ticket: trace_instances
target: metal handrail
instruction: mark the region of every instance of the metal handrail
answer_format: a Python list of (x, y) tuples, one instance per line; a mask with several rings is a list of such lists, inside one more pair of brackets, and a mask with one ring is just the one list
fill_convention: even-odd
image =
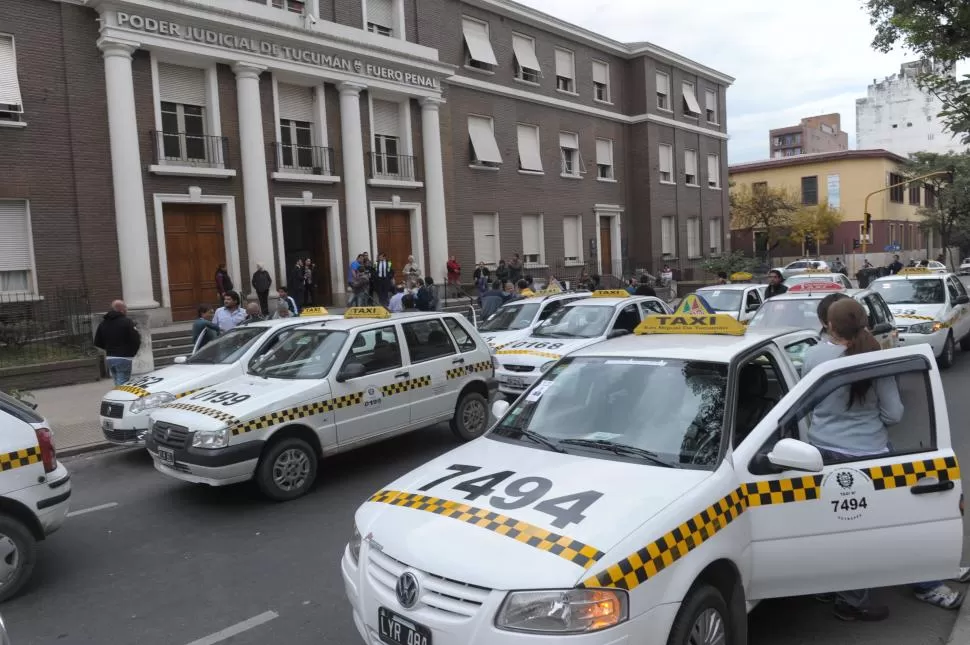
[(154, 163), (164, 162), (214, 168), (224, 168), (229, 157), (228, 138), (224, 136), (203, 135), (183, 132), (150, 130)]

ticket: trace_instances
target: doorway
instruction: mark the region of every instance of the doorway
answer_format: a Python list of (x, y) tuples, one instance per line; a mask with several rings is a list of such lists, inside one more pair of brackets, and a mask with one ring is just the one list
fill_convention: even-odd
[[(218, 205), (180, 204), (166, 204), (163, 208), (167, 268), (172, 316), (173, 321), (193, 320), (198, 316), (197, 307), (204, 303), (216, 303), (218, 296), (215, 281), (215, 274), (219, 264), (226, 262), (222, 207)], [(235, 282), (241, 281), (241, 276), (231, 276)]]
[[(316, 305), (331, 305), (333, 297), (330, 276), (330, 257), (328, 233), (328, 209), (319, 207), (282, 206), (283, 243), (286, 271), (286, 275), (279, 276), (279, 285), (287, 286), (289, 293), (301, 306)], [(308, 292), (301, 289), (295, 267), (297, 260), (311, 260), (315, 267), (312, 273), (312, 283)]]
[(612, 259), (613, 259), (612, 244), (612, 217), (599, 217), (599, 234), (601, 275), (615, 275), (619, 272), (614, 270)]
[(377, 246), (376, 253), (385, 253), (391, 262), (396, 276), (400, 276), (409, 256), (413, 254), (411, 235), (411, 210), (395, 210), (381, 209), (376, 211), (375, 222)]

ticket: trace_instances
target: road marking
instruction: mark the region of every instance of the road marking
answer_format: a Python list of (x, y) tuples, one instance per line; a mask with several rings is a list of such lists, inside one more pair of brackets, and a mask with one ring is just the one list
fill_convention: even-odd
[(67, 513), (66, 517), (72, 517), (111, 508), (118, 506), (118, 502), (112, 502), (92, 507), (81, 509)]
[(279, 617), (275, 611), (266, 611), (266, 612), (243, 621), (190, 643), (187, 645), (214, 645), (231, 637), (247, 631)]

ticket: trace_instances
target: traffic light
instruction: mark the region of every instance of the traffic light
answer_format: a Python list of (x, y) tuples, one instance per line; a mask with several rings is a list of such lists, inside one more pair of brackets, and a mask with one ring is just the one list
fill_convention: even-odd
[(868, 212), (864, 214), (864, 223), (863, 228), (865, 234), (869, 234), (871, 230), (871, 218), (873, 217)]
[(852, 243), (853, 245), (852, 247), (855, 251), (855, 249), (859, 249), (861, 245), (859, 239), (853, 239)]

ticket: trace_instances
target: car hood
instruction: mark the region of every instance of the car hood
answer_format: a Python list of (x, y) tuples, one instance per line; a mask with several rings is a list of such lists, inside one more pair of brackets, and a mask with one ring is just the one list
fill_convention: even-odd
[(897, 305), (890, 305), (890, 309), (898, 323), (902, 325), (909, 325), (918, 324), (919, 322), (942, 321), (946, 309), (945, 305), (939, 304), (927, 304), (923, 305), (903, 304)]
[(511, 342), (528, 338), (531, 332), (531, 327), (526, 329), (501, 331), (497, 332), (480, 332), (482, 337), (489, 346), (490, 349), (500, 349), (505, 345)]
[(114, 402), (129, 402), (151, 394), (167, 392), (180, 398), (191, 394), (214, 383), (217, 383), (238, 373), (239, 368), (237, 363), (225, 365), (174, 365), (152, 372), (148, 375), (131, 378), (130, 384), (117, 386), (104, 395), (103, 400)]
[(601, 341), (602, 337), (575, 339), (561, 339), (529, 336), (521, 340), (510, 342), (494, 353), (501, 363), (507, 362), (515, 364), (535, 365), (558, 359), (574, 351)]
[[(616, 554), (605, 555), (625, 537), (712, 475), (705, 471), (666, 468), (538, 450), (527, 445), (484, 437), (451, 451), (387, 485), (358, 509), (355, 521), (369, 548), (378, 548), (387, 555), (412, 567), (463, 582), (492, 589), (566, 588), (576, 584), (589, 570), (605, 564)], [(528, 504), (526, 499), (507, 496), (506, 490), (525, 478), (521, 488), (527, 491), (551, 481), (548, 493)], [(544, 511), (562, 512), (571, 509), (580, 513), (561, 515), (567, 523), (556, 525), (557, 517)], [(585, 497), (594, 501), (580, 509), (576, 500)], [(554, 546), (554, 542), (571, 545), (566, 551)]]
[[(239, 424), (269, 414), (286, 411), (310, 402), (329, 400), (330, 389), (326, 380), (301, 380), (267, 379), (246, 375), (204, 389), (181, 401), (174, 402), (160, 408), (151, 414), (152, 420), (182, 425), (194, 430), (219, 428)], [(206, 395), (233, 394), (234, 398), (213, 396), (211, 401)]]

